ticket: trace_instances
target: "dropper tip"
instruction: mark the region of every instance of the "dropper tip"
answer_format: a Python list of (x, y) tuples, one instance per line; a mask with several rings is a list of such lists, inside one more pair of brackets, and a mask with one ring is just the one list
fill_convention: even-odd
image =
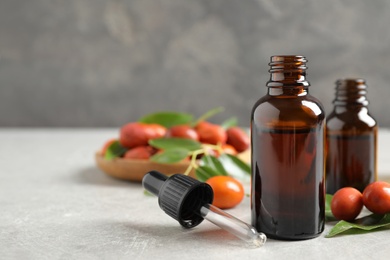
[(264, 245), (267, 239), (266, 235), (263, 233), (258, 233), (256, 238), (253, 239), (253, 245), (256, 247), (260, 247)]

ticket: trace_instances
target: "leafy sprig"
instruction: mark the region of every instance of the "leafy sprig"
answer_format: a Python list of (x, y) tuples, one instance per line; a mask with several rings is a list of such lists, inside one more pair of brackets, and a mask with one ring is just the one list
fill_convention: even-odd
[[(188, 167), (184, 174), (188, 175), (194, 168), (197, 180), (204, 181), (211, 177), (218, 175), (229, 175), (241, 179), (247, 178), (250, 174), (250, 169), (249, 165), (237, 157), (235, 156), (223, 153), (221, 145), (203, 144), (194, 140), (179, 138), (161, 138), (157, 139), (153, 139), (149, 141), (150, 145), (163, 150), (150, 158), (152, 161), (160, 163), (176, 163), (186, 159), (186, 158), (190, 158), (190, 162)], [(210, 154), (210, 151), (216, 151), (221, 154), (218, 157)], [(202, 158), (198, 160), (199, 156)]]
[(167, 128), (169, 128), (176, 125), (189, 124), (193, 121), (193, 117), (191, 114), (166, 111), (168, 112), (159, 112), (146, 115), (140, 118), (138, 121), (139, 122), (150, 124), (158, 124), (163, 126)]
[(104, 158), (108, 160), (123, 156), (127, 150), (128, 149), (124, 147), (116, 140), (109, 145), (104, 155)]
[[(387, 228), (390, 227), (390, 214), (379, 215), (377, 214), (371, 214), (357, 219), (352, 222), (341, 220), (336, 223), (325, 237), (329, 238), (337, 235), (344, 234), (359, 234), (372, 231), (383, 228)], [(325, 213), (327, 221), (332, 221), (336, 220), (331, 211), (330, 206), (333, 195), (327, 194), (326, 197)]]

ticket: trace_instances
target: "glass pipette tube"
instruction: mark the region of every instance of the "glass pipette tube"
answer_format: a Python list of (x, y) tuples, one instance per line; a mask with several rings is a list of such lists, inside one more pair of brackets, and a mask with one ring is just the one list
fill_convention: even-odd
[(200, 213), (203, 218), (209, 221), (239, 238), (243, 240), (250, 246), (260, 247), (263, 246), (266, 241), (266, 235), (262, 233), (257, 231), (254, 227), (244, 222), (222, 210), (210, 204), (206, 204), (200, 208)]
[(142, 181), (144, 188), (159, 198), (159, 206), (169, 215), (178, 221), (185, 228), (192, 228), (201, 223), (203, 219), (207, 220), (227, 231), (246, 242), (248, 246), (261, 247), (266, 241), (266, 235), (258, 232), (255, 228), (211, 204), (213, 199), (213, 192), (211, 186), (188, 176), (180, 174), (174, 174), (169, 177), (157, 171), (150, 171), (144, 177)]

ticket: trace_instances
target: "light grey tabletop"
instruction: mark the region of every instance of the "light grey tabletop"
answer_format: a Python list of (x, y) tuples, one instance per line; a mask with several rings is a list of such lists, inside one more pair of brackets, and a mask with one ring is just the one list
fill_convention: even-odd
[[(210, 223), (205, 222), (191, 230), (183, 230), (176, 221), (166, 215), (158, 206), (156, 197), (145, 196), (140, 184), (118, 180), (106, 175), (95, 166), (94, 154), (107, 139), (118, 136), (117, 129), (8, 129), (2, 128), (0, 135), (0, 259), (205, 259), (291, 259), (388, 259), (390, 255), (390, 230), (386, 230), (356, 235), (347, 235), (331, 238), (324, 237), (333, 225), (327, 223), (325, 232), (317, 238), (303, 241), (289, 242), (269, 239), (264, 247), (253, 249), (245, 247), (241, 241)], [(379, 178), (390, 181), (390, 131), (381, 129), (379, 136)], [(249, 223), (250, 219), (249, 199), (245, 198), (242, 204), (227, 212)]]

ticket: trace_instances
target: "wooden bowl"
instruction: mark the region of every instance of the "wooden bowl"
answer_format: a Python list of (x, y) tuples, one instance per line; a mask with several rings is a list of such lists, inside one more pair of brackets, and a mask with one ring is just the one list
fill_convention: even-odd
[[(141, 182), (144, 175), (148, 172), (152, 170), (156, 170), (168, 175), (172, 174), (183, 173), (185, 172), (189, 165), (189, 162), (181, 162), (173, 164), (165, 164), (153, 162), (148, 160), (115, 158), (111, 160), (104, 159), (104, 157), (100, 152), (96, 152), (95, 156), (95, 160), (97, 165), (102, 171), (111, 176), (119, 179), (132, 181), (137, 182)], [(250, 151), (246, 151), (238, 155), (239, 158), (246, 162), (249, 162)], [(188, 175), (195, 178), (195, 171), (194, 169)]]
[[(144, 175), (148, 172), (152, 170), (156, 170), (168, 175), (170, 174), (183, 173), (186, 171), (189, 166), (189, 162), (181, 162), (173, 164), (165, 164), (153, 162), (148, 160), (136, 159), (131, 159), (115, 158), (111, 160), (106, 160), (101, 153), (97, 152), (95, 155), (96, 164), (102, 171), (111, 176), (116, 178), (138, 182), (141, 182)], [(195, 171), (193, 170), (188, 174), (192, 177), (195, 177)]]

